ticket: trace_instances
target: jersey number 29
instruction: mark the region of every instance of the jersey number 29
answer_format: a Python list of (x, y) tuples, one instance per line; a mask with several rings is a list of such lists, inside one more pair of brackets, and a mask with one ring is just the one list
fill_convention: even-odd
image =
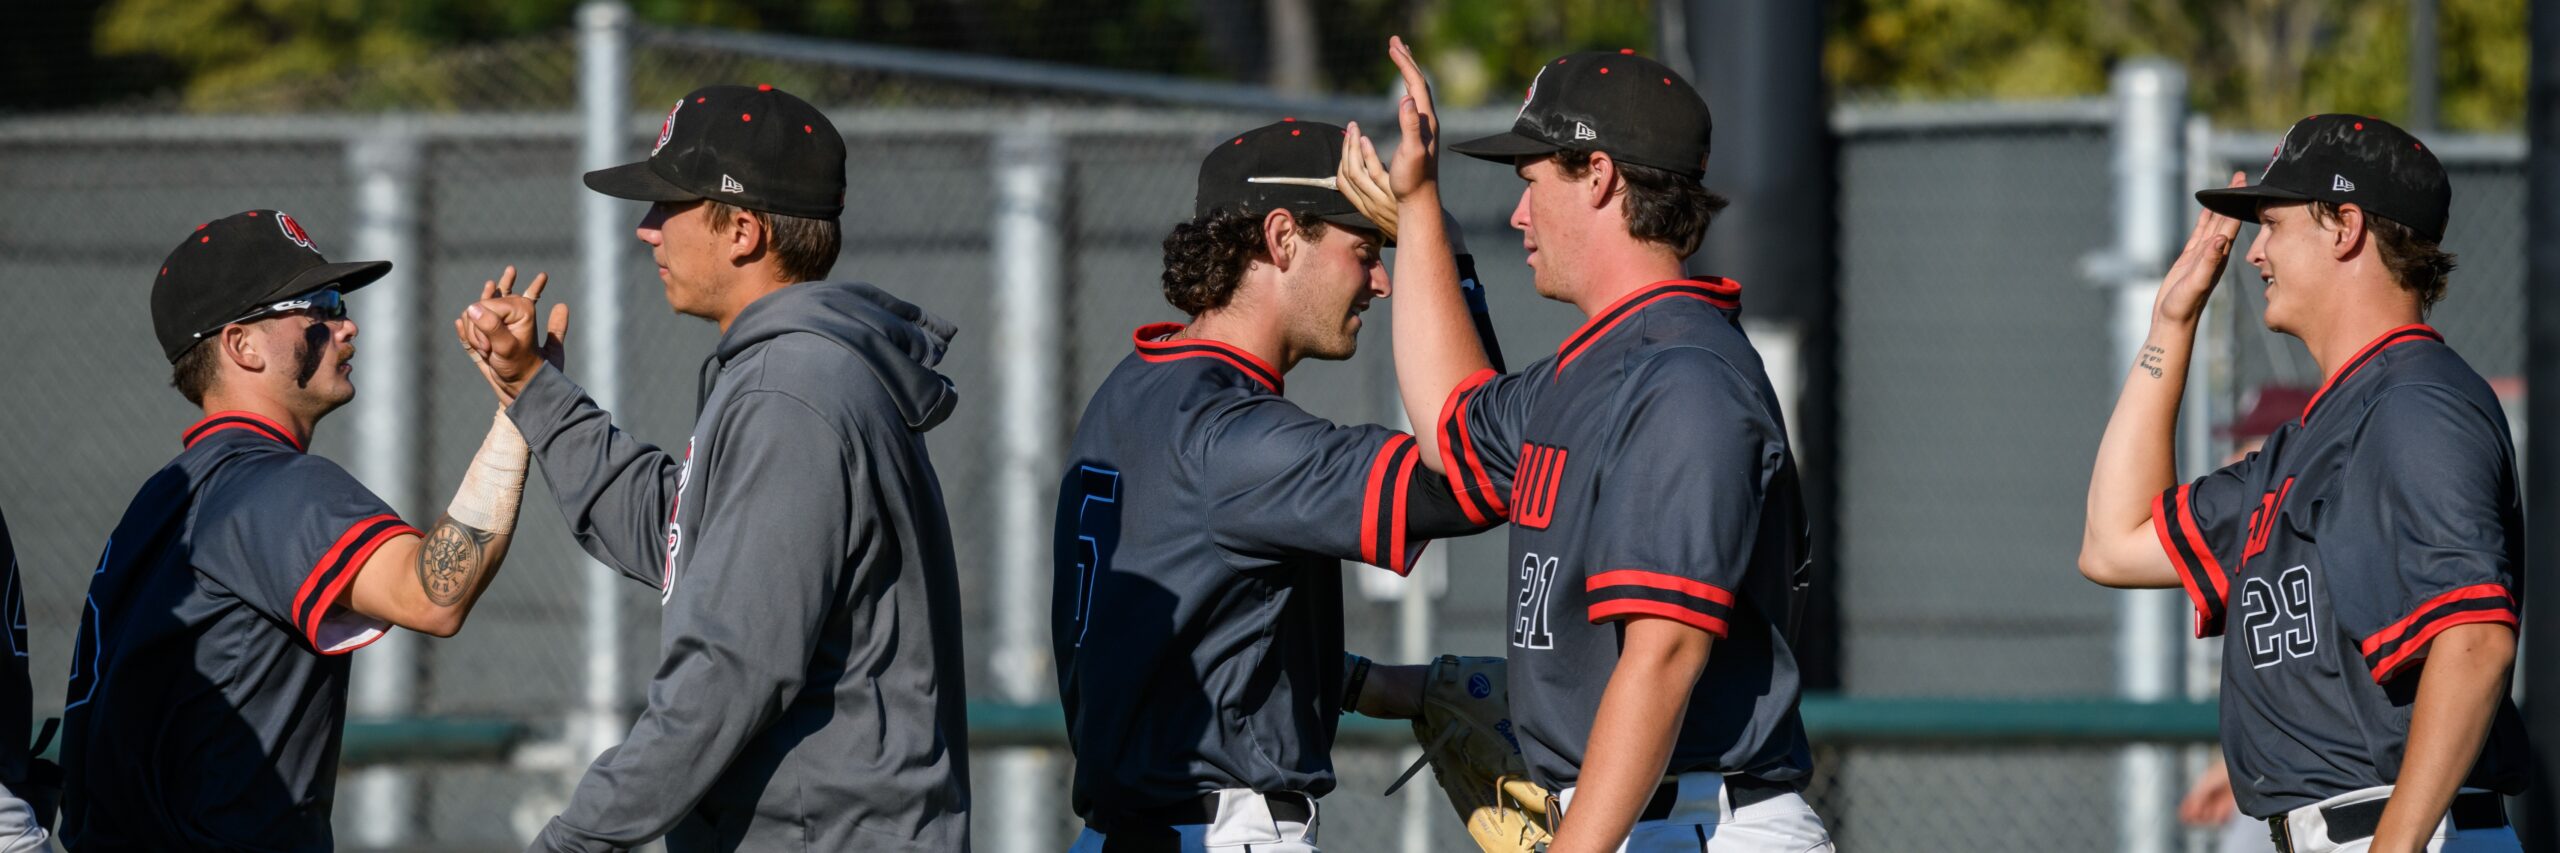
[(2265, 668), (2292, 658), (2306, 657), (2316, 652), (2318, 643), (2310, 574), (2306, 566), (2295, 566), (2280, 573), (2271, 584), (2266, 578), (2250, 577), (2243, 583), (2243, 617), (2244, 637), (2253, 668)]

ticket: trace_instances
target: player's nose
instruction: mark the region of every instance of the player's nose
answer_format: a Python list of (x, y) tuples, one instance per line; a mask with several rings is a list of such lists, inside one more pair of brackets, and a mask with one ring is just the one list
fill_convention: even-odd
[(1531, 225), (1530, 206), (1529, 201), (1530, 193), (1525, 186), (1510, 218), (1509, 223), (1515, 230), (1526, 232)]

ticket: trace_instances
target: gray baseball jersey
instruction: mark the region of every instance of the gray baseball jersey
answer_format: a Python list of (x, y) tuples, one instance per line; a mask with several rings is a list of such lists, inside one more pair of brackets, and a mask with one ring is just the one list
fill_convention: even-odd
[(91, 578), (68, 683), (62, 756), (65, 773), (61, 835), (71, 849), (236, 849), (321, 852), (333, 848), (330, 820), (347, 692), (348, 653), (381, 637), (389, 625), (343, 608), (345, 594), (365, 561), (386, 541), (416, 532), (334, 462), (304, 454), (293, 433), (257, 415), (227, 411), (203, 419), (184, 433), (185, 450), (144, 484), (110, 537)]
[(681, 457), (635, 441), (558, 371), (543, 369), (510, 410), (580, 543), (596, 558), (663, 591), (662, 652), (641, 713), (624, 743), (598, 757), (562, 814), (543, 829), (532, 849), (598, 851), (630, 848), (663, 835), (672, 851), (789, 850), (953, 851), (967, 849), (968, 780), (959, 598), (949, 524), (923, 435), (950, 413), (957, 395), (933, 369), (954, 331), (948, 324), (865, 284), (824, 282), (794, 285), (756, 300), (734, 320), (714, 351), (720, 370)]
[(1534, 780), (1553, 789), (1576, 785), (1588, 735), (1621, 650), (1620, 620), (1656, 616), (1692, 626), (1718, 637), (1687, 707), (1667, 770), (1745, 773), (1776, 782), (1803, 778), (1811, 768), (1810, 751), (1797, 710), (1799, 678), (1790, 647), (1809, 533), (1779, 404), (1756, 352), (1738, 326), (1740, 287), (1723, 279), (1662, 281), (1637, 290), (1589, 319), (1553, 354), (1514, 374), (1480, 373), (1461, 384), (1444, 407), (1437, 435), (1462, 507), (1475, 518), (1510, 520), (1511, 709)]
[[(2430, 641), (2445, 628), (2470, 622), (2517, 625), (2521, 598), (2521, 499), (2506, 420), (2490, 387), (2427, 326), (2396, 328), (2365, 347), (2323, 386), (2298, 420), (2280, 427), (2257, 454), (2160, 495), (2154, 506), (2154, 527), (2195, 606), (2198, 636), (2225, 635), (2221, 710), (2223, 742), (2235, 794), (2244, 813), (2263, 818), (2357, 789), (2395, 784), (2406, 743), (2418, 671)], [(2525, 737), (2516, 708), (2502, 697), (2486, 743), (2465, 784), (2514, 794), (2524, 785)]]
[(1075, 812), (1099, 823), (1228, 788), (1324, 795), (1335, 786), (1330, 754), (1343, 693), (1343, 560), (1354, 559), (1404, 574), (1430, 538), (1480, 530), (1458, 513), (1446, 481), (1420, 465), (1414, 436), (1379, 426), (1343, 426), (1308, 413), (1282, 396), (1281, 374), (1246, 351), (1211, 339), (1169, 340), (1182, 326), (1167, 323), (1138, 328), (1134, 348), (1097, 390), (1082, 414), (1058, 497), (1051, 634), (1075, 765)]

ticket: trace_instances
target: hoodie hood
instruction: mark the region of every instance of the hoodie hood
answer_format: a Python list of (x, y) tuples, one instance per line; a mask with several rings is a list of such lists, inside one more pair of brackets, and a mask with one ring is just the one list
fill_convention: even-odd
[(741, 312), (720, 340), (713, 357), (724, 366), (761, 343), (786, 334), (810, 333), (834, 342), (868, 366), (897, 405), (906, 424), (916, 432), (928, 431), (945, 420), (956, 405), (957, 393), (951, 381), (933, 369), (943, 357), (957, 328), (949, 322), (866, 283), (851, 282), (808, 282), (787, 287), (756, 300)]

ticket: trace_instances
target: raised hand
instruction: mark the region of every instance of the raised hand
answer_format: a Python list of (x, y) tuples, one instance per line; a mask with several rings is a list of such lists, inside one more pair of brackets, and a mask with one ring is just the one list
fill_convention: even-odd
[[(1420, 69), (1409, 47), (1398, 37), (1391, 37), (1389, 54), (1401, 74), (1406, 94), (1399, 102), (1398, 117), (1402, 137), (1389, 168), (1390, 186), (1400, 201), (1425, 188), (1436, 193), (1439, 128), (1429, 82)], [(1375, 159), (1374, 148), (1364, 139), (1362, 145), (1368, 157)]]
[[(2155, 300), (2154, 312), (2157, 320), (2176, 323), (2195, 323), (2220, 278), (2241, 225), (2240, 220), (2205, 209), (2200, 211), (2195, 225), (2182, 251), (2164, 278)], [(2235, 172), (2227, 185), (2231, 187), (2247, 186), (2245, 173)]]
[(510, 405), (543, 364), (548, 363), (555, 369), (565, 369), (565, 341), (568, 323), (568, 305), (554, 305), (547, 326), (547, 337), (538, 335), (534, 327), (538, 299), (547, 285), (547, 273), (538, 273), (521, 294), (513, 293), (517, 272), (509, 265), (498, 280), (484, 282), (479, 299), (454, 321), (457, 336), (503, 405)]
[(1387, 170), (1355, 121), (1347, 124), (1336, 179), (1336, 187), (1362, 215), (1378, 225), (1386, 241), (1394, 242), (1397, 231), (1397, 205)]

